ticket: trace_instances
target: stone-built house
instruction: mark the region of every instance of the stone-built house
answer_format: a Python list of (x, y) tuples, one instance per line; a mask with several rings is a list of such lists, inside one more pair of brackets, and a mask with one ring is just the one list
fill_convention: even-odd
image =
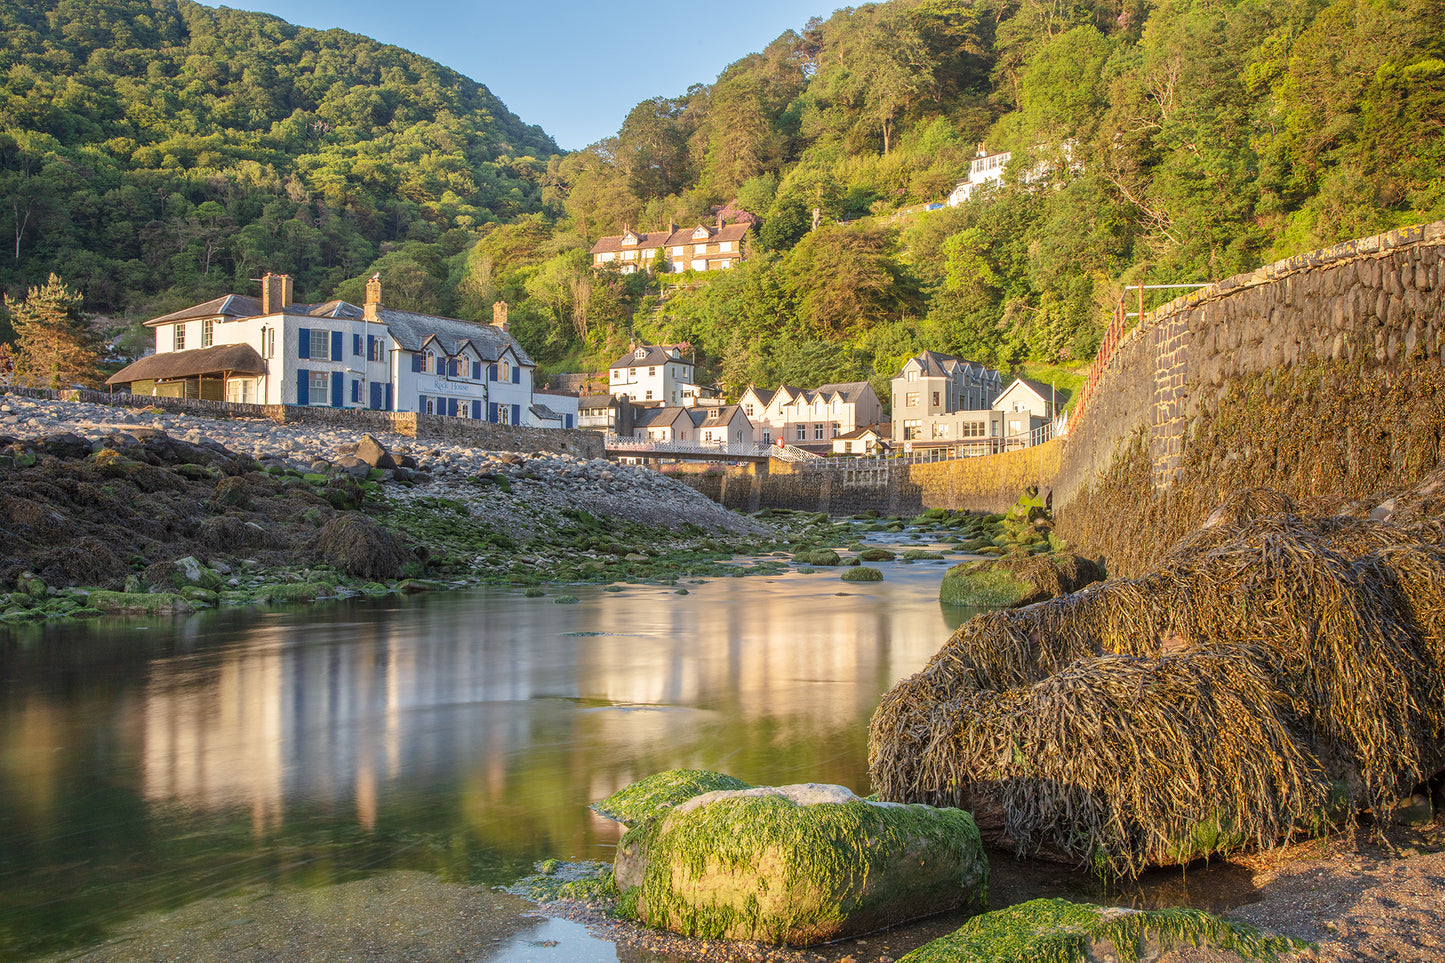
[(674, 223), (666, 231), (636, 232), (629, 228), (621, 235), (601, 237), (592, 248), (593, 266), (597, 268), (615, 268), (623, 273), (634, 273), (638, 270), (654, 270), (653, 262), (659, 250), (666, 260), (668, 273), (691, 271), (703, 272), (728, 269), (736, 265), (744, 255), (743, 247), (751, 229), (750, 223), (725, 224), (720, 218), (715, 226), (699, 224), (692, 228), (678, 228)]
[(761, 389), (751, 385), (741, 396), (738, 403), (753, 425), (755, 443), (774, 444), (780, 441), (801, 448), (822, 451), (831, 450), (834, 438), (883, 420), (882, 404), (869, 382), (823, 384), (809, 390), (786, 385), (774, 389)]
[(892, 405), (891, 426), (894, 446), (910, 449), (916, 444), (940, 443), (948, 444), (956, 440), (993, 437), (1002, 432), (987, 415), (1001, 390), (1001, 376), (998, 371), (978, 363), (931, 351), (925, 351), (907, 361), (891, 382)]
[(155, 354), (133, 363), (107, 379), (109, 384), (140, 394), (274, 405), (297, 405), (421, 412), (513, 424), (540, 425), (531, 415), (533, 362), (509, 332), (504, 303), (496, 306), (492, 325), (402, 311), (383, 306), (380, 278), (368, 282), (366, 303), (359, 307), (340, 300), (314, 305), (293, 303), (290, 277), (269, 273), (263, 278), (261, 298), (231, 294), (145, 322), (155, 331)]

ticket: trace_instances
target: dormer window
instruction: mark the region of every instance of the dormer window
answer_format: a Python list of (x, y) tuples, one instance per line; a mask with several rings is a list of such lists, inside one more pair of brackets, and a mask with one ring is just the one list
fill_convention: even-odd
[(634, 356), (637, 360), (641, 360), (646, 357), (647, 353), (646, 348), (639, 348), (634, 352)]
[(710, 237), (711, 233), (710, 229), (700, 224), (694, 231), (691, 236), (692, 241), (704, 240)]
[(640, 240), (639, 236), (632, 232), (628, 231), (623, 235), (622, 242), (622, 246), (636, 246)]

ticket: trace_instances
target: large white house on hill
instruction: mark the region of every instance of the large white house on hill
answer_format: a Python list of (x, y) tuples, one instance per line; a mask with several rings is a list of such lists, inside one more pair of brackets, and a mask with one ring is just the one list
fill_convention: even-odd
[(155, 333), (155, 353), (128, 366), (107, 380), (136, 394), (275, 405), (297, 405), (423, 412), (499, 423), (559, 427), (558, 419), (543, 419), (533, 412), (533, 362), (509, 332), (504, 304), (497, 305), (491, 325), (385, 308), (379, 277), (368, 282), (366, 303), (360, 307), (339, 300), (314, 305), (293, 303), (290, 277), (267, 273), (260, 298), (231, 294), (147, 321)]

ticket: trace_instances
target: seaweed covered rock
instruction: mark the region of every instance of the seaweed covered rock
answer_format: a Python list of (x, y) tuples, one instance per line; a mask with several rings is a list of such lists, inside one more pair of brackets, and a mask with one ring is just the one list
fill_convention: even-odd
[(1104, 875), (1133, 875), (1150, 865), (1170, 865), (1318, 833), (1341, 808), (1358, 807), (1387, 819), (1395, 803), (1445, 767), (1445, 551), (1438, 521), (1405, 526), (1347, 516), (1301, 517), (1287, 499), (1253, 495), (1177, 544), (1163, 568), (1141, 579), (1112, 579), (1071, 595), (977, 617), (961, 626), (925, 668), (886, 694), (870, 726), (870, 775), (881, 799), (967, 807), (988, 837), (1030, 854), (1076, 861)]
[(1059, 899), (1037, 899), (969, 919), (962, 927), (903, 956), (899, 963), (1101, 963), (1126, 959), (1146, 963), (1167, 959), (1177, 949), (1204, 950), (1213, 963), (1272, 959), (1306, 945), (1286, 938), (1262, 935), (1249, 927), (1229, 923), (1207, 913), (1190, 909), (1138, 910), (1078, 904)]
[(869, 802), (841, 786), (806, 785), (707, 792), (640, 823), (621, 838), (615, 865), (615, 879), (622, 900), (644, 923), (694, 937), (809, 945), (865, 933), (938, 912), (984, 902), (989, 871), (977, 829), (970, 815), (960, 810)]
[(746, 783), (726, 774), (705, 770), (670, 770), (652, 775), (592, 804), (589, 808), (601, 815), (627, 826), (635, 825), (649, 818), (664, 815), (676, 806), (704, 793), (721, 790), (732, 790), (753, 788)]
[(859, 565), (846, 571), (840, 576), (842, 580), (852, 582), (878, 582), (884, 580), (881, 570), (868, 566)]
[(403, 543), (393, 534), (368, 517), (356, 512), (346, 512), (326, 523), (317, 534), (316, 549), (325, 561), (352, 576), (372, 580), (397, 578), (411, 557)]
[(1080, 555), (1017, 557), (959, 563), (945, 572), (940, 587), (940, 601), (950, 604), (994, 608), (1017, 607), (1072, 593), (1102, 579), (1104, 574), (1098, 563), (1081, 556)]

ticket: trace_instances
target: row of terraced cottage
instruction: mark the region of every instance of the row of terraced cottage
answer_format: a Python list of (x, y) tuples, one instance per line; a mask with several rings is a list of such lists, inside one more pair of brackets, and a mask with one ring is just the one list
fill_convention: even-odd
[(871, 455), (898, 445), (911, 450), (942, 448), (952, 455), (976, 454), (1017, 444), (1054, 415), (1050, 389), (1020, 378), (1003, 390), (997, 370), (930, 351), (909, 360), (892, 381), (892, 421), (884, 421), (882, 403), (868, 382), (747, 389), (736, 404), (724, 404), (716, 388), (697, 384), (694, 363), (676, 346), (645, 345), (634, 348), (609, 367), (606, 391), (586, 394), (537, 386), (535, 364), (509, 331), (505, 304), (495, 305), (492, 325), (385, 308), (379, 278), (371, 278), (362, 307), (338, 300), (315, 304), (294, 303), (289, 276), (266, 274), (260, 298), (231, 294), (147, 321), (155, 333), (155, 351), (107, 379), (113, 388), (136, 394), (259, 404), (411, 411), (527, 427), (580, 428), (641, 440), (703, 444), (786, 444), (820, 453)]

